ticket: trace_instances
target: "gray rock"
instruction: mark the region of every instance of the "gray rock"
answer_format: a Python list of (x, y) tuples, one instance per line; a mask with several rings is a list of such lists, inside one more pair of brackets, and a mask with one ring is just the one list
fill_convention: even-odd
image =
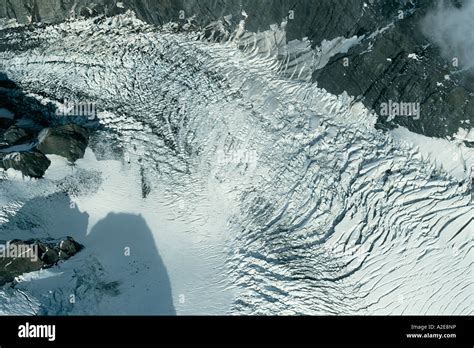
[(0, 117), (0, 129), (4, 129), (5, 130), (7, 129), (15, 123), (15, 120), (8, 118), (4, 118)]
[(37, 271), (44, 268), (52, 267), (62, 260), (65, 260), (73, 256), (84, 247), (70, 237), (59, 240), (49, 240), (45, 241), (39, 240), (30, 240), (26, 241), (14, 240), (0, 245), (0, 286), (8, 282), (12, 282), (14, 278), (25, 273)]
[[(445, 137), (457, 132), (463, 120), (474, 120), (474, 88), (468, 86), (469, 74), (453, 74), (464, 78), (463, 82), (454, 78), (446, 81), (445, 76), (452, 74), (454, 69), (440, 57), (436, 47), (429, 46), (430, 42), (422, 35), (418, 27), (425, 12), (423, 8), (400, 21), (375, 38), (366, 40), (351, 49), (348, 53), (334, 56), (324, 68), (315, 72), (312, 78), (322, 87), (334, 94), (339, 94), (345, 91), (350, 95), (357, 97), (368, 107), (380, 113), (381, 104), (390, 102), (420, 103), (420, 119), (409, 117), (399, 117), (390, 122), (385, 116), (379, 116), (379, 127), (390, 128), (398, 124), (406, 127), (412, 131), (430, 136)], [(343, 65), (345, 59), (349, 63), (349, 67)], [(415, 53), (417, 58), (408, 56)]]
[[(334, 0), (278, 0), (266, 1), (244, 0), (122, 0), (123, 8), (119, 7), (116, 0), (47, 0), (31, 4), (31, 0), (0, 0), (0, 17), (13, 18), (24, 24), (32, 22), (55, 23), (63, 21), (73, 14), (87, 16), (94, 16), (99, 14), (114, 15), (130, 9), (136, 13), (137, 17), (149, 23), (160, 25), (170, 21), (185, 24), (193, 15), (195, 24), (203, 28), (207, 25), (228, 15), (232, 15), (228, 28), (232, 31), (242, 18), (242, 9), (249, 15), (246, 21), (246, 29), (250, 31), (268, 30), (270, 24), (279, 23), (287, 17), (287, 41), (309, 37), (314, 47), (319, 46), (323, 40), (331, 40), (338, 37), (364, 36), (364, 40), (344, 54), (333, 56), (325, 67), (315, 72), (313, 79), (321, 87), (334, 94), (339, 94), (344, 91), (360, 100), (368, 107), (378, 111), (382, 103), (391, 100), (398, 102), (417, 102), (421, 104), (422, 114), (420, 119), (400, 117), (389, 122), (386, 117), (380, 116), (378, 125), (384, 129), (393, 127), (397, 124), (405, 126), (415, 132), (431, 136), (446, 137), (456, 132), (466, 119), (474, 123), (474, 72), (460, 72), (449, 66), (449, 62), (442, 58), (438, 48), (423, 35), (420, 26), (421, 19), (437, 4), (431, 0), (396, 1)], [(382, 34), (369, 36), (392, 23), (391, 27)], [(418, 61), (408, 57), (409, 53), (415, 53), (423, 59)], [(446, 0), (460, 6), (467, 0)], [(342, 63), (343, 58), (349, 58), (350, 65), (345, 67)], [(454, 77), (449, 81), (444, 81), (444, 76), (449, 74)], [(288, 18), (291, 10), (293, 19)]]
[(48, 128), (42, 131), (40, 135), (40, 142), (36, 148), (44, 154), (55, 154), (66, 158), (70, 161), (73, 162), (83, 157), (88, 144), (89, 135), (87, 130), (80, 126), (73, 124), (69, 124), (52, 128)]
[(45, 253), (44, 252), (41, 258), (44, 264), (44, 267), (51, 266), (55, 264), (59, 261), (59, 256), (57, 251), (53, 249), (48, 248)]
[(6, 170), (11, 168), (22, 172), (23, 175), (35, 178), (41, 178), (51, 163), (49, 159), (43, 154), (39, 152), (35, 151), (29, 152), (17, 152), (6, 154), (0, 153), (0, 167)]
[(67, 237), (67, 239), (61, 241), (59, 245), (60, 254), (60, 258), (65, 259), (67, 259), (75, 254), (82, 249), (82, 246), (71, 238), (72, 237)]
[[(0, 286), (8, 282), (13, 281), (15, 277), (22, 274), (39, 270), (43, 267), (43, 262), (35, 255), (29, 255), (29, 258), (23, 257), (7, 257), (13, 255), (14, 248), (23, 248), (23, 250), (30, 249), (31, 245), (20, 241), (12, 241), (7, 249), (5, 243), (0, 246), (1, 257), (0, 258)], [(35, 250), (31, 249), (31, 254), (33, 254)]]
[(5, 142), (11, 145), (16, 144), (29, 138), (30, 134), (24, 129), (16, 126), (12, 126), (6, 130), (3, 136)]

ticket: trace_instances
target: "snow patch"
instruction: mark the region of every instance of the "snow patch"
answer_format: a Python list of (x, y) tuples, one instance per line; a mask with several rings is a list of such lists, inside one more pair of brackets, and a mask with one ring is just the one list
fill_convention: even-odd
[(473, 139), (473, 132), (462, 129), (454, 136), (455, 140), (451, 141), (445, 139), (433, 138), (411, 132), (406, 128), (400, 126), (390, 132), (394, 138), (409, 144), (417, 148), (420, 153), (428, 159), (435, 162), (437, 166), (459, 180), (463, 180), (469, 177), (474, 170), (474, 148), (469, 148), (464, 145), (463, 140)]

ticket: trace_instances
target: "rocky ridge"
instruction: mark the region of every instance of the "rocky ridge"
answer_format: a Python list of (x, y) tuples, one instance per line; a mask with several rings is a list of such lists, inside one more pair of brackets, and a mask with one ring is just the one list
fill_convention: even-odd
[(0, 82), (0, 132), (0, 169), (7, 170), (11, 168), (19, 171), (26, 176), (36, 178), (41, 178), (51, 163), (46, 155), (52, 154), (62, 156), (72, 163), (83, 157), (88, 143), (89, 135), (89, 130), (82, 126), (56, 117), (51, 105), (44, 106), (34, 98), (26, 96), (18, 87), (7, 80), (3, 74), (4, 78)]
[(6, 283), (14, 281), (15, 277), (19, 276), (25, 273), (36, 271), (46, 268), (52, 267), (62, 260), (66, 260), (73, 256), (84, 247), (69, 236), (60, 240), (39, 240), (33, 239), (24, 241), (18, 240), (9, 241), (4, 244), (0, 244), (0, 280), (0, 287)]
[[(416, 102), (421, 104), (421, 118), (399, 117), (392, 120), (385, 116), (379, 116), (378, 128), (386, 129), (401, 125), (416, 133), (444, 138), (453, 136), (460, 127), (465, 127), (474, 122), (474, 73), (470, 70), (463, 71), (461, 66), (452, 66), (450, 59), (442, 58), (439, 49), (422, 34), (420, 23), (426, 14), (434, 8), (435, 2), (427, 0), (380, 2), (357, 0), (332, 1), (324, 0), (318, 2), (287, 0), (261, 1), (239, 0), (180, 0), (176, 1), (90, 0), (69, 1), (65, 0), (33, 1), (0, 0), (0, 17), (26, 25), (57, 23), (72, 18), (104, 15), (111, 16), (131, 10), (141, 19), (151, 24), (160, 25), (173, 21), (183, 28), (189, 28), (191, 23), (200, 29), (218, 22), (230, 32), (239, 26), (240, 21), (245, 19), (245, 29), (252, 32), (267, 30), (270, 25), (286, 20), (286, 41), (308, 37), (314, 49), (321, 51), (324, 46), (333, 46), (342, 40), (354, 40), (358, 42), (347, 48), (347, 52), (334, 52), (329, 61), (314, 72), (312, 79), (331, 93), (339, 94), (345, 91), (350, 95), (360, 99), (365, 106), (379, 112), (382, 103), (390, 101), (401, 102)], [(462, 7), (466, 1), (450, 0), (454, 6)]]

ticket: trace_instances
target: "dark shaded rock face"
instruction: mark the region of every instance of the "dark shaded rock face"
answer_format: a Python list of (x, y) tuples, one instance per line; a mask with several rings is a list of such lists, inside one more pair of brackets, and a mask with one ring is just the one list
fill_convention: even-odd
[[(29, 131), (17, 126), (10, 127), (4, 134), (4, 152), (0, 152), (0, 168), (7, 170), (11, 168), (22, 172), (23, 175), (35, 178), (41, 178), (51, 163), (46, 154), (53, 154), (61, 156), (67, 159), (71, 162), (83, 157), (88, 144), (88, 130), (80, 126), (73, 124), (69, 124), (45, 129), (40, 134), (41, 141), (35, 146), (29, 146), (28, 143), (35, 141)], [(8, 145), (23, 145), (25, 149), (17, 149), (12, 146), (12, 152), (9, 152)]]
[(30, 272), (37, 271), (44, 268), (52, 267), (62, 260), (66, 260), (73, 256), (84, 247), (78, 243), (71, 237), (67, 237), (58, 241), (52, 240), (45, 241), (35, 240), (22, 241), (18, 240), (11, 241), (0, 245), (0, 286), (13, 281), (15, 277)]
[(45, 155), (40, 152), (36, 151), (27, 151), (23, 152), (17, 152), (5, 154), (6, 153), (0, 153), (0, 158), (2, 159), (0, 163), (0, 167), (6, 170), (11, 168), (22, 172), (23, 175), (35, 178), (41, 178), (49, 166), (51, 162)]
[(59, 244), (59, 251), (58, 255), (59, 259), (68, 259), (82, 249), (82, 246), (71, 238), (66, 238), (68, 239), (62, 240)]
[[(32, 245), (19, 241), (14, 241), (7, 246), (6, 244), (2, 245), (2, 257), (0, 257), (0, 286), (8, 282), (12, 282), (16, 276), (18, 276), (22, 274), (39, 270), (44, 266), (43, 262), (36, 253)], [(17, 257), (14, 251), (15, 249), (22, 250), (24, 256), (29, 256), (27, 257)], [(12, 256), (13, 257), (7, 257), (5, 256)]]
[(245, 26), (249, 31), (267, 30), (269, 25), (280, 22), (289, 15), (289, 11), (294, 11), (294, 19), (288, 29), (288, 39), (293, 39), (307, 36), (316, 43), (339, 36), (351, 36), (373, 27), (375, 22), (381, 23), (385, 19), (396, 13), (400, 5), (395, 2), (387, 2), (383, 5), (364, 7), (364, 3), (370, 3), (370, 1), (358, 0), (342, 0), (338, 1), (326, 0), (298, 0), (178, 0), (79, 0), (75, 1), (65, 0), (32, 1), (26, 0), (0, 0), (0, 17), (14, 18), (24, 25), (31, 22), (54, 23), (60, 22), (74, 14), (88, 17), (102, 14), (111, 15), (122, 13), (128, 9), (133, 10), (139, 18), (153, 24), (159, 25), (172, 21), (183, 22), (195, 15), (194, 20), (201, 26), (205, 26), (211, 22), (229, 15), (233, 16), (235, 24), (242, 18), (242, 10), (246, 11), (249, 16)]
[[(287, 40), (309, 37), (314, 47), (320, 46), (323, 40), (331, 40), (338, 37), (350, 38), (357, 36), (361, 42), (351, 47), (348, 51), (331, 57), (328, 64), (313, 73), (313, 79), (321, 87), (336, 95), (345, 92), (359, 99), (368, 107), (380, 113), (381, 105), (391, 101), (397, 103), (420, 103), (420, 118), (400, 117), (391, 119), (383, 115), (379, 117), (379, 128), (390, 128), (398, 124), (408, 127), (412, 131), (431, 136), (445, 137), (454, 134), (466, 119), (474, 123), (474, 72), (459, 72), (459, 68), (451, 65), (449, 59), (441, 57), (440, 49), (423, 35), (420, 24), (427, 13), (435, 7), (436, 2), (431, 0), (394, 1), (342, 0), (337, 1), (329, 0), (269, 0), (265, 1), (243, 0), (124, 0), (80, 0), (76, 1), (62, 0), (32, 1), (28, 0), (0, 0), (0, 17), (13, 18), (26, 25), (31, 22), (54, 23), (76, 16), (116, 15), (130, 9), (136, 13), (137, 17), (150, 23), (159, 25), (172, 21), (184, 24), (193, 17), (193, 23), (202, 27), (227, 15), (232, 15), (227, 28), (232, 31), (242, 18), (242, 9), (248, 14), (246, 29), (252, 31), (267, 30), (271, 24), (287, 19)], [(464, 0), (445, 0), (462, 8)]]
[[(55, 111), (52, 105), (43, 105), (37, 99), (25, 95), (18, 86), (0, 73), (0, 108), (5, 108), (14, 115), (9, 118), (0, 118), (0, 168), (6, 170), (10, 168), (21, 171), (23, 175), (35, 178), (41, 178), (50, 165), (50, 161), (45, 155), (52, 154), (61, 156), (73, 162), (82, 157), (88, 144), (89, 132), (85, 127), (74, 124), (55, 125)], [(21, 115), (20, 119), (17, 115)]]
[(12, 126), (6, 130), (3, 136), (4, 140), (7, 144), (12, 145), (19, 143), (27, 139), (28, 139), (29, 135), (30, 135), (25, 129), (17, 127), (18, 126)]
[(67, 125), (59, 126), (52, 128), (48, 128), (42, 131), (40, 143), (37, 145), (38, 150), (44, 154), (55, 154), (66, 158), (70, 161), (73, 162), (83, 157), (88, 143), (88, 131), (83, 127), (73, 124), (69, 124)]
[(1, 132), (7, 129), (15, 123), (16, 122), (12, 119), (6, 118), (1, 118), (0, 116), (0, 132)]
[[(439, 48), (432, 45), (421, 33), (420, 24), (428, 8), (423, 1), (419, 10), (401, 19), (396, 19), (395, 24), (373, 39), (364, 40), (347, 53), (334, 56), (324, 69), (316, 71), (313, 77), (319, 85), (336, 94), (347, 91), (349, 95), (360, 97), (366, 106), (373, 109), (380, 115), (381, 104), (390, 102), (420, 103), (420, 118), (400, 117), (390, 121), (384, 116), (379, 117), (380, 127), (390, 127), (396, 124), (402, 125), (415, 132), (431, 136), (444, 137), (454, 134), (465, 120), (474, 121), (474, 87), (467, 83), (474, 75), (468, 72), (459, 73), (459, 68), (439, 56)], [(349, 63), (349, 67), (344, 66), (344, 59)]]

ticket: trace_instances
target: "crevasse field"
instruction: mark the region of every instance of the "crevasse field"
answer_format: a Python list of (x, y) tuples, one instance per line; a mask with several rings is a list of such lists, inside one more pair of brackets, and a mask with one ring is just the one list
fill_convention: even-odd
[(0, 289), (0, 314), (468, 314), (472, 314), (474, 205), (469, 177), (474, 160), (474, 149), (466, 147), (462, 140), (474, 141), (473, 130), (461, 128), (452, 141), (425, 137), (401, 127), (385, 133), (373, 128), (377, 116), (346, 94), (334, 96), (310, 82), (311, 72), (356, 42), (338, 40), (313, 50), (306, 40), (286, 42), (284, 22), (258, 34), (245, 32), (245, 23), (227, 40), (205, 40), (198, 31), (176, 31), (172, 24), (157, 28), (141, 22), (130, 12), (110, 18), (76, 20), (27, 31), (11, 32), (8, 41), (12, 48), (5, 58), (9, 79), (20, 82), (26, 92), (44, 103), (53, 101), (43, 94), (72, 100), (82, 97), (98, 103), (100, 127), (91, 140), (85, 156), (72, 167), (60, 156), (49, 155), (52, 164), (42, 180), (24, 178), (11, 168), (0, 184), (0, 233), (3, 239), (58, 238), (69, 234), (86, 248), (58, 266), (23, 275)]

